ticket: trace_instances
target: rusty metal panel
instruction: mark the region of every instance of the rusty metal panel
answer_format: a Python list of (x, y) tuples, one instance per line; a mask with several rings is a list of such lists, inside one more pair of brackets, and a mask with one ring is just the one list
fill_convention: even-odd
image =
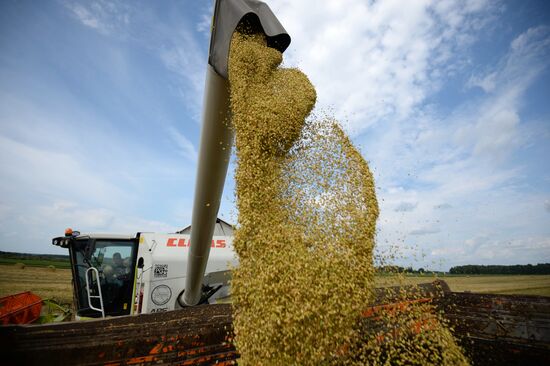
[(532, 296), (461, 293), (451, 292), (436, 300), (453, 327), (455, 336), (460, 340), (474, 364), (485, 365), (527, 365), (550, 364), (550, 297)]
[[(231, 306), (226, 304), (200, 306), (163, 313), (88, 321), (34, 326), (0, 326), (0, 341), (2, 345), (2, 364), (15, 365), (57, 364), (72, 365), (137, 365), (160, 364), (189, 365), (227, 365), (236, 363), (238, 355), (230, 341), (232, 334)], [(422, 285), (412, 292), (409, 300), (403, 298), (398, 288), (394, 291), (378, 290), (375, 303), (365, 307), (364, 317), (376, 320), (377, 312), (389, 309), (429, 302), (442, 309), (454, 328), (453, 332), (467, 352), (474, 365), (527, 365), (550, 364), (550, 297), (495, 295), (450, 292), (442, 283)], [(367, 318), (367, 324), (373, 323)]]
[(95, 365), (99, 364), (120, 365), (141, 365), (165, 363), (181, 365), (206, 365), (234, 360), (237, 356), (234, 348), (228, 340), (231, 334), (231, 305), (221, 304), (201, 306), (164, 313), (130, 316), (109, 319), (36, 326), (9, 326), (0, 328), (0, 341), (3, 346), (3, 364), (15, 365), (64, 364)]

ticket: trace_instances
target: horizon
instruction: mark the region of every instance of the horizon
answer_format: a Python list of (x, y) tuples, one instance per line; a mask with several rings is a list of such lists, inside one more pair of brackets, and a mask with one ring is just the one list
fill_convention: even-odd
[[(407, 271), (411, 270), (419, 275), (420, 269), (423, 274), (449, 273), (449, 271), (454, 268), (468, 266), (480, 266), (489, 267), (493, 266), (500, 267), (528, 266), (550, 265), (550, 263), (538, 263), (518, 264), (504, 265), (498, 264), (490, 265), (482, 264), (471, 263), (452, 267), (448, 270), (433, 270), (430, 268), (416, 267), (403, 267), (395, 265), (389, 264), (380, 265), (374, 267), (377, 268), (398, 267), (403, 270), (403, 273), (410, 273)], [(56, 257), (66, 257), (67, 259), (71, 259), (69, 253), (65, 254), (37, 253), (9, 252), (4, 251), (0, 251), (0, 255), (9, 255), (13, 254), (18, 255), (43, 256)], [(479, 274), (482, 275), (493, 275), (491, 274)], [(531, 275), (540, 275), (538, 274), (528, 274)], [(508, 275), (506, 274), (497, 274), (500, 275)], [(394, 273), (391, 270), (390, 273)], [(396, 273), (402, 273), (397, 271)], [(512, 275), (517, 275), (515, 274), (509, 274)]]

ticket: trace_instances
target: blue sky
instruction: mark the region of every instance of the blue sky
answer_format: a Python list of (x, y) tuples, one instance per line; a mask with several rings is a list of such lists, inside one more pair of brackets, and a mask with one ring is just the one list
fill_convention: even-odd
[[(506, 2), (497, 0), (321, 1), (281, 0), (268, 2), (293, 39), (285, 55), (285, 66), (300, 67), (310, 78), (318, 90), (317, 111), (335, 113), (369, 162), (376, 178), (381, 209), (378, 239), (379, 249), (400, 248), (400, 264), (438, 268), (467, 263), (491, 264), (550, 262), (550, 48), (550, 5), (545, 1)], [(42, 253), (65, 253), (49, 243), (68, 226), (81, 230), (107, 232), (172, 231), (190, 224), (211, 13), (211, 2), (173, 1), (5, 1), (0, 3), (0, 250)], [(229, 221), (235, 221), (232, 171), (228, 177), (220, 215)]]

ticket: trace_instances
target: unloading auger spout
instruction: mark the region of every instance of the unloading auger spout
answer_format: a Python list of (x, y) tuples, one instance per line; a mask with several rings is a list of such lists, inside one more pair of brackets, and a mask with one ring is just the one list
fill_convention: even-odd
[(228, 61), (230, 44), (233, 33), (241, 21), (266, 34), (268, 46), (275, 48), (282, 52), (290, 45), (290, 37), (265, 2), (254, 0), (216, 0), (212, 25), (208, 64), (207, 68), (203, 110), (203, 117), (191, 227), (191, 242), (188, 260), (185, 289), (179, 302), (188, 306), (197, 305), (201, 300), (203, 279), (209, 255), (211, 244), (224, 186), (234, 136), (231, 126), (228, 74)]

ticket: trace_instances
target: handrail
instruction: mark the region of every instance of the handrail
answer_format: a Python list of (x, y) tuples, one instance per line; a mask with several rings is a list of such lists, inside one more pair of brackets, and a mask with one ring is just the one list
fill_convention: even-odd
[[(103, 319), (105, 316), (104, 308), (100, 283), (99, 272), (95, 267), (91, 267), (86, 270), (85, 276), (86, 282), (86, 286), (88, 302), (90, 309), (101, 312)], [(91, 295), (90, 287), (89, 276), (90, 271), (95, 274), (98, 291), (99, 295)], [(93, 298), (99, 298), (100, 304), (100, 308), (94, 307), (91, 300)]]

